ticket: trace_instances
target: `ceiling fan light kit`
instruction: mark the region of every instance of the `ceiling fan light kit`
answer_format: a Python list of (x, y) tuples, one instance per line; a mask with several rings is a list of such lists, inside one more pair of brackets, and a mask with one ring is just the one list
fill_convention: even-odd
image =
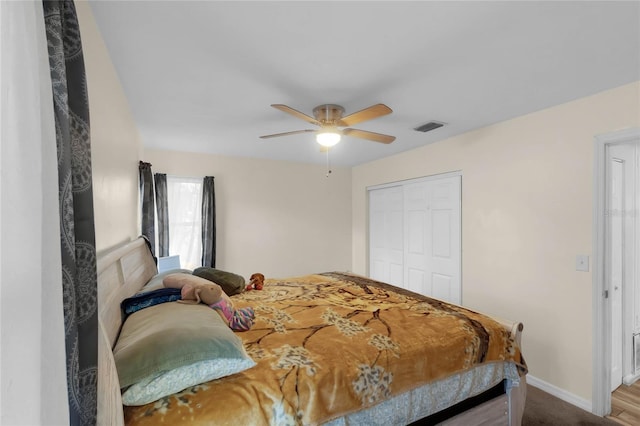
[(330, 147), (334, 146), (341, 141), (341, 135), (337, 131), (337, 129), (322, 129), (317, 132), (316, 137), (316, 141), (321, 145), (325, 147)]
[(387, 144), (391, 143), (395, 140), (394, 136), (350, 128), (338, 129), (341, 127), (351, 126), (358, 123), (380, 117), (391, 113), (393, 111), (389, 107), (383, 104), (377, 104), (343, 117), (345, 111), (342, 106), (333, 104), (326, 104), (317, 106), (313, 110), (314, 117), (309, 116), (286, 105), (280, 104), (272, 104), (271, 106), (289, 114), (297, 118), (320, 127), (320, 129), (316, 130), (307, 129), (260, 136), (263, 139), (311, 132), (316, 133), (316, 141), (321, 145), (325, 147), (331, 147), (337, 144), (341, 140), (341, 136), (349, 136)]

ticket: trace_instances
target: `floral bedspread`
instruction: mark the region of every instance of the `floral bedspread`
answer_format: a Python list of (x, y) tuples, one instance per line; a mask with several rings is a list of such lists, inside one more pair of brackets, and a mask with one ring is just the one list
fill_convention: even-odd
[(263, 290), (246, 292), (232, 297), (237, 307), (252, 306), (256, 314), (256, 322), (251, 330), (239, 333), (250, 356), (257, 362), (257, 366), (238, 374), (199, 385), (142, 407), (125, 407), (125, 420), (128, 425), (205, 425), (277, 425), (318, 424), (373, 405), (387, 398), (483, 363), (514, 362), (523, 374), (526, 368), (520, 349), (501, 325), (487, 316), (355, 275), (336, 273), (325, 273), (281, 280), (267, 279)]

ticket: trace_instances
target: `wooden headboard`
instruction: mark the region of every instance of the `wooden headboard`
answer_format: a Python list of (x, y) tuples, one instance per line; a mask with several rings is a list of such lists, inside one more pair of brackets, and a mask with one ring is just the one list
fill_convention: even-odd
[(123, 425), (124, 421), (120, 387), (112, 350), (121, 328), (123, 319), (120, 307), (122, 300), (133, 295), (158, 272), (155, 263), (145, 240), (139, 238), (99, 257), (97, 262), (98, 288), (99, 335), (98, 350), (98, 391), (97, 424), (101, 426)]

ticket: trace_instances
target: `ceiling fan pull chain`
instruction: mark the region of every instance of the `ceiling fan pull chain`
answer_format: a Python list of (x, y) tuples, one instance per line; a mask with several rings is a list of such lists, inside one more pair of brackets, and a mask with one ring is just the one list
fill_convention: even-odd
[(332, 172), (330, 168), (329, 157), (329, 149), (327, 149), (326, 152), (326, 169), (327, 167), (326, 177), (328, 178), (329, 176)]

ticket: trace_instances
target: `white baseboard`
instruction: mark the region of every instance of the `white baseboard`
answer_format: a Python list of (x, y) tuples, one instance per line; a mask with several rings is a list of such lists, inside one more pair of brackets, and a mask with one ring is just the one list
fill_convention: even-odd
[(632, 385), (637, 381), (640, 379), (640, 373), (636, 373), (638, 374), (630, 374), (624, 377), (623, 380), (623, 384), (627, 385), (628, 386)]
[(590, 413), (592, 412), (592, 402), (569, 392), (556, 386), (535, 377), (527, 373), (526, 380), (528, 384), (546, 392), (560, 399), (586, 411)]

